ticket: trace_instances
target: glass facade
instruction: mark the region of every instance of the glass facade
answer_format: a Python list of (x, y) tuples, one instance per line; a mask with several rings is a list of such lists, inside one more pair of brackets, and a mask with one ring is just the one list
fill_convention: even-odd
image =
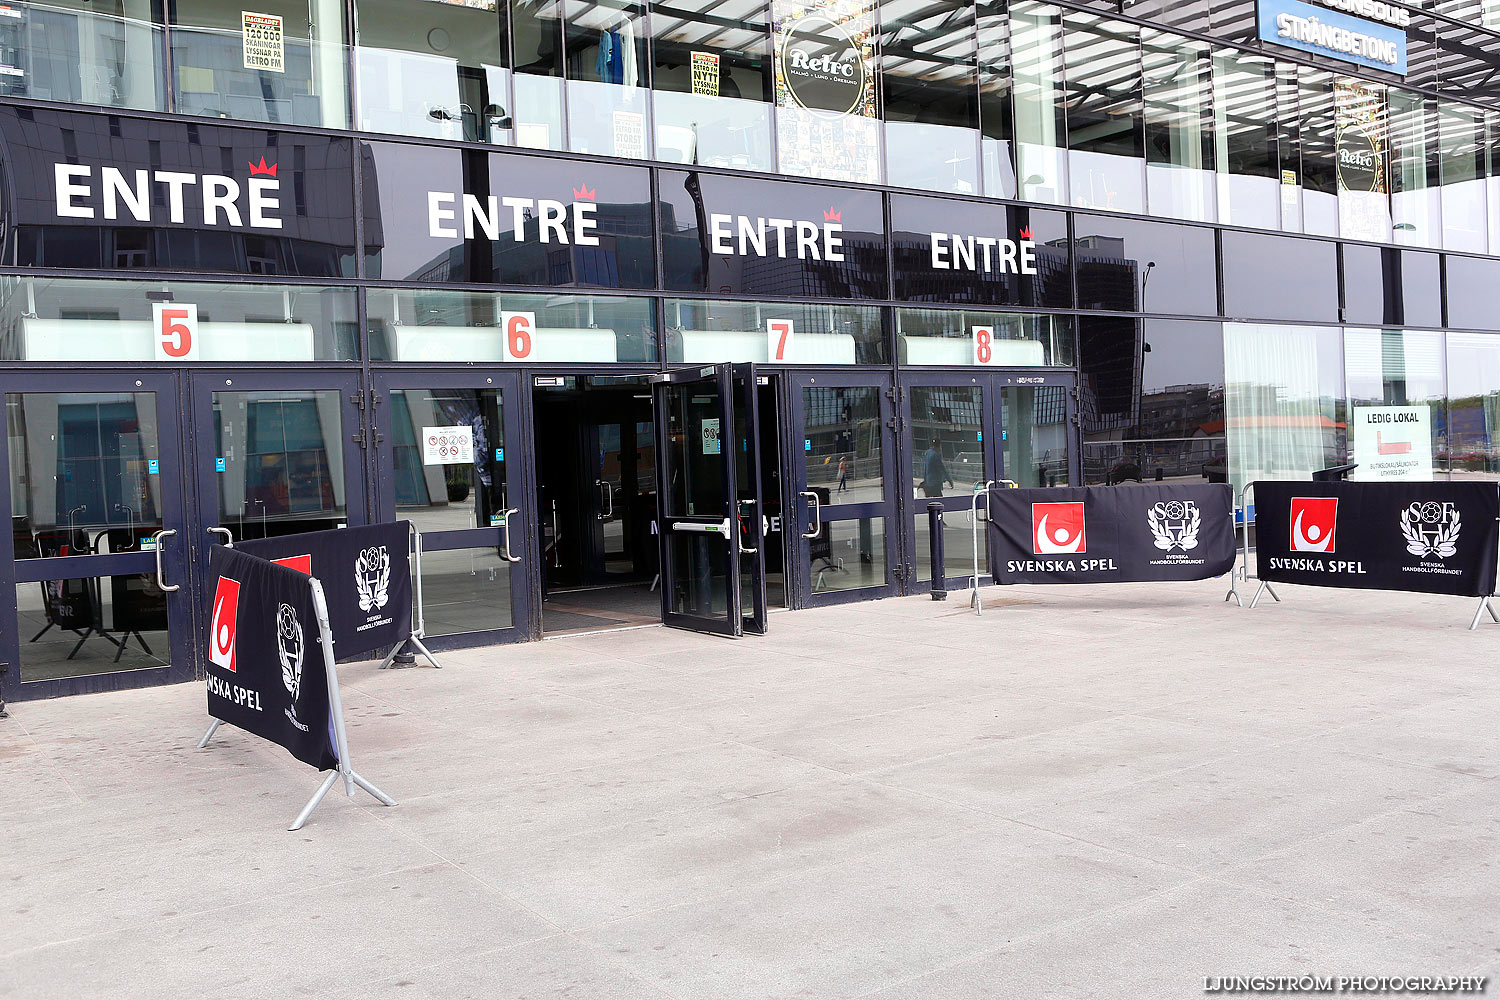
[[(718, 395), (682, 390), (680, 414), (657, 414), (652, 383), (752, 363), (758, 412), (763, 483), (753, 485), (749, 426), (734, 428), (739, 493), (762, 486), (778, 584), (792, 606), (925, 585), (926, 500), (949, 501), (950, 562), (968, 527), (957, 512), (975, 485), (1000, 476), (1026, 486), (1293, 479), (1351, 461), (1371, 473), (1370, 413), (1398, 407), (1427, 431), (1411, 460), (1425, 477), (1500, 478), (1500, 322), (1491, 300), (1500, 275), (1500, 30), (1463, 3), (1413, 11), (1405, 77), (1257, 41), (1251, 4), (805, 0), (538, 2), (527, 0), (323, 0), (246, 12), (202, 0), (172, 4), (13, 3), (0, 21), (0, 373), (12, 426), (14, 563), (105, 555), (70, 581), (4, 580), (39, 630), (74, 597), (114, 636), (113, 616), (139, 592), (157, 603), (125, 653), (140, 670), (171, 668), (162, 591), (116, 523), (226, 528), (235, 537), (412, 515), (436, 538), (426, 582), (448, 609), (429, 621), (429, 635), (507, 630), (528, 638), (544, 560), (593, 544), (676, 580), (675, 614), (717, 614), (733, 602), (729, 561), (703, 537), (669, 539), (657, 563), (657, 458), (698, 475), (721, 464)], [(529, 508), (567, 396), (609, 390), (637, 409), (593, 416), (583, 463), (549, 511)], [(427, 462), (422, 441), (458, 427), (485, 443), (460, 463)], [(43, 440), (53, 423), (84, 418), (105, 438)], [(94, 676), (59, 647), (41, 658), (56, 679)], [(586, 536), (546, 518), (597, 499)], [(700, 509), (733, 503), (723, 492), (679, 499)], [(36, 478), (37, 456), (61, 469), (50, 486)]]

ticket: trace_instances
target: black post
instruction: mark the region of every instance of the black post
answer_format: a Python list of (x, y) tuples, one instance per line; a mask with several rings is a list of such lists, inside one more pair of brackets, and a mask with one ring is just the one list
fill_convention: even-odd
[(947, 596), (944, 557), (943, 514), (943, 504), (934, 500), (927, 505), (932, 581), (931, 598), (935, 601), (944, 601)]

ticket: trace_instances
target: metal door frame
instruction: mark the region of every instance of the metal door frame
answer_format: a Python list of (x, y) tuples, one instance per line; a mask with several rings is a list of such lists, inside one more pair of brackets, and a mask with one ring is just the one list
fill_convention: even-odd
[[(169, 665), (29, 682), (24, 682), (19, 654), (22, 640), (18, 613), (0, 623), (0, 652), (9, 668), (0, 677), (0, 700), (23, 700), (148, 686), (191, 680), (197, 673), (201, 609), (192, 598), (198, 591), (190, 550), (192, 514), (183, 489), (192, 455), (187, 436), (190, 422), (179, 408), (183, 385), (182, 373), (170, 370), (128, 370), (119, 372), (36, 370), (0, 374), (0, 394), (49, 393), (127, 393), (148, 392), (155, 393), (163, 529), (177, 532), (159, 540), (157, 552), (111, 553), (15, 560), (14, 532), (0, 541), (0, 585), (15, 594), (15, 587), (59, 579), (75, 579), (163, 571), (169, 585), (178, 588), (167, 593)], [(0, 475), (13, 482), (8, 448), (0, 450)], [(65, 560), (70, 576), (59, 577), (55, 568)]]
[[(784, 373), (788, 400), (787, 442), (791, 447), (788, 457), (795, 456), (784, 472), (789, 498), (795, 502), (784, 509), (783, 530), (797, 532), (795, 548), (789, 544), (787, 576), (791, 607), (800, 608), (897, 596), (901, 574), (899, 534), (899, 497), (895, 494), (897, 450), (894, 384), (890, 370), (863, 371), (846, 369), (789, 370)], [(821, 529), (830, 522), (880, 517), (884, 522), (886, 583), (867, 587), (828, 592), (815, 592), (811, 569), (809, 532), (813, 529), (811, 505), (806, 502), (807, 474), (804, 452), (806, 416), (803, 388), (874, 388), (880, 412), (883, 496), (882, 500), (820, 506), (816, 526)]]
[(512, 565), (510, 582), (512, 625), (444, 635), (426, 635), (423, 640), (434, 650), (465, 648), (530, 640), (540, 636), (540, 568), (532, 525), (536, 524), (533, 451), (529, 433), (530, 394), (527, 381), (520, 370), (497, 365), (453, 368), (381, 368), (372, 371), (369, 392), (373, 446), (369, 449), (376, 520), (396, 520), (402, 517), (395, 504), (392, 450), (394, 446), (394, 418), (390, 402), (390, 392), (432, 389), (497, 389), (501, 392), (508, 506), (503, 525), (428, 532), (422, 535), (424, 552), (494, 546)]
[[(652, 377), (654, 431), (657, 441), (658, 508), (657, 512), (661, 575), (661, 603), (663, 624), (670, 627), (740, 638), (743, 633), (743, 613), (740, 589), (740, 541), (738, 535), (736, 510), (738, 495), (733, 447), (723, 447), (726, 429), (732, 441), (735, 424), (734, 391), (732, 365), (726, 363), (672, 371)], [(664, 396), (669, 389), (710, 382), (717, 388), (720, 426), (720, 464), (725, 508), (714, 514), (669, 514), (667, 502), (673, 465), (673, 457), (668, 438), (667, 406)], [(720, 520), (729, 528), (719, 539), (726, 547), (725, 595), (727, 607), (725, 621), (671, 611), (670, 604), (675, 583), (668, 545), (674, 523), (705, 522), (704, 526)]]

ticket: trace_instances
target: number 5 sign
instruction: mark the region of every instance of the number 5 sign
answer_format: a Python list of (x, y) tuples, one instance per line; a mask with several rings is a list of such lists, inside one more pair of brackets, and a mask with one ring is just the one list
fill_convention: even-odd
[(973, 354), (972, 363), (979, 365), (992, 365), (997, 364), (994, 342), (993, 328), (989, 326), (972, 326)]
[(767, 324), (768, 360), (772, 362), (786, 361), (791, 348), (794, 336), (793, 321), (789, 319), (769, 319)]
[(167, 302), (152, 302), (153, 324), (152, 335), (154, 359), (163, 362), (196, 361), (199, 357), (199, 333), (197, 309), (196, 304)]
[(512, 362), (524, 362), (532, 359), (535, 346), (535, 312), (501, 312), (502, 333), (502, 360)]

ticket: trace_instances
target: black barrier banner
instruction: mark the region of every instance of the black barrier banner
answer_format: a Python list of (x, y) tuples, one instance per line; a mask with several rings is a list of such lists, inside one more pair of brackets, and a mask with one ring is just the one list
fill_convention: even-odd
[(1094, 583), (1199, 580), (1229, 573), (1236, 559), (1232, 490), (1227, 484), (1203, 485), (1146, 485), (1033, 489), (991, 489), (988, 500), (990, 536), (994, 549), (994, 579), (997, 584), (1054, 583)]
[(208, 711), (211, 716), (284, 747), (297, 759), (324, 771), (337, 767), (338, 759), (332, 734), (329, 694), (316, 612), (307, 575), (234, 549), (218, 546), (210, 548), (208, 587), (211, 625), (206, 670)]
[(1500, 493), (1495, 482), (1263, 482), (1255, 482), (1257, 567), (1260, 580), (1332, 587), (1405, 591), (1477, 597), (1495, 594)]
[(324, 588), (336, 653), (341, 658), (396, 644), (410, 636), (412, 592), (409, 564), (409, 523), (401, 521), (236, 542), (237, 549), (315, 576)]

